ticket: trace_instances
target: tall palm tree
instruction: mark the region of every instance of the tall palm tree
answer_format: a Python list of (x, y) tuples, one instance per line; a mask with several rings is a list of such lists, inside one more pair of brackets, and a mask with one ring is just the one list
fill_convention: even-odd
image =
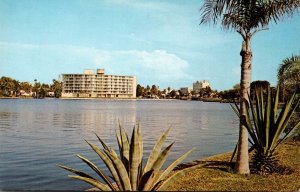
[[(242, 58), (241, 67), (241, 71), (240, 88), (241, 86), (240, 102), (241, 108), (240, 115), (245, 115), (246, 111), (245, 108), (245, 104), (249, 101), (248, 94), (250, 92), (251, 72), (252, 55), (251, 46), (251, 39), (257, 32), (268, 29), (267, 26), (273, 20), (276, 24), (284, 15), (292, 15), (294, 11), (298, 10), (300, 6), (300, 0), (204, 0), (201, 10), (201, 24), (211, 23), (216, 24), (220, 21), (221, 26), (225, 29), (230, 29), (235, 30), (243, 37), (242, 48), (240, 54)], [(235, 169), (237, 173), (245, 174), (249, 173), (248, 140), (248, 133), (246, 127), (240, 123), (239, 138), (237, 158)]]
[(285, 99), (285, 89), (288, 88), (291, 93), (291, 89), (293, 93), (295, 91), (300, 91), (298, 87), (300, 87), (300, 55), (291, 55), (293, 56), (284, 59), (280, 65), (278, 69), (277, 77), (278, 79), (278, 83), (282, 91), (282, 100), (284, 103)]
[(51, 89), (54, 93), (54, 96), (57, 98), (61, 97), (62, 87), (62, 86), (61, 82), (57, 81), (59, 80), (53, 79), (53, 84), (51, 85)]

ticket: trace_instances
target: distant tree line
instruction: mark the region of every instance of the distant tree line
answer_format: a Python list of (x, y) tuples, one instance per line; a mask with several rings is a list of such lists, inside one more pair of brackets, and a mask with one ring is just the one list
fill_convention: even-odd
[[(183, 97), (191, 97), (189, 98), (195, 97), (200, 99), (203, 98), (219, 98), (220, 101), (223, 100), (230, 102), (238, 102), (240, 95), (240, 85), (238, 84), (234, 85), (232, 89), (222, 91), (218, 92), (217, 90), (212, 90), (210, 86), (204, 87), (206, 88), (201, 88), (198, 92), (192, 91), (189, 93), (184, 93), (180, 90), (176, 90), (169, 87), (167, 89), (159, 90), (159, 87), (155, 85), (150, 86), (148, 85), (145, 87), (139, 84), (138, 84), (136, 88), (136, 94), (138, 98), (165, 98), (169, 99), (170, 98), (174, 98), (179, 99)], [(249, 95), (253, 96), (253, 92), (256, 86), (257, 87), (262, 87), (265, 89), (271, 84), (267, 81), (255, 81), (251, 83), (251, 94)]]
[[(191, 96), (201, 98), (219, 98), (220, 102), (222, 100), (229, 102), (238, 102), (240, 97), (240, 84), (236, 84), (230, 89), (221, 91), (213, 90), (209, 86), (205, 88), (200, 89), (200, 91), (196, 93), (197, 92), (192, 91), (188, 94), (184, 94), (179, 90), (172, 89), (169, 87), (163, 90), (159, 90), (159, 87), (155, 85), (150, 86), (148, 85), (145, 87), (139, 84), (138, 84), (136, 89), (137, 97), (150, 98), (175, 98), (179, 99), (182, 97)], [(299, 95), (300, 91), (300, 81), (299, 77), (300, 75), (300, 71), (295, 72), (295, 71), (289, 73), (280, 71), (283, 74), (287, 76), (287, 74), (294, 74), (293, 76), (283, 78), (279, 75), (282, 79), (278, 78), (278, 83), (280, 87), (284, 86), (284, 89), (280, 88), (280, 97), (281, 101), (285, 101), (288, 98), (295, 92)], [(254, 91), (256, 87), (261, 87), (265, 93), (270, 83), (265, 80), (259, 80), (253, 81), (250, 85), (250, 97), (254, 99)], [(276, 87), (271, 87), (272, 92), (275, 94), (276, 90)], [(293, 67), (299, 70), (300, 66), (297, 67)]]
[[(218, 92), (219, 97), (226, 100), (233, 102), (238, 102), (238, 101), (240, 97), (240, 84), (235, 84), (232, 89), (222, 91)], [(251, 82), (250, 87), (250, 97), (253, 98), (254, 96), (254, 91), (256, 87), (260, 87), (264, 89), (262, 90), (266, 90), (269, 85), (270, 87), (270, 83), (268, 81), (262, 80), (257, 80), (259, 81), (255, 81)], [(275, 89), (274, 87), (273, 90)]]
[(234, 101), (238, 101), (240, 96), (240, 86), (241, 85), (238, 84), (234, 85), (232, 89), (221, 91), (218, 93), (219, 97), (225, 100)]
[[(43, 98), (47, 96), (52, 96), (57, 98), (61, 97), (62, 90), (62, 86), (60, 82), (58, 80), (54, 79), (53, 78), (52, 84), (47, 84), (38, 82), (36, 78), (33, 84), (32, 84), (28, 82), (19, 82), (19, 81), (9, 77), (2, 76), (0, 79), (0, 97), (17, 97), (26, 95), (27, 96), (31, 96), (35, 98)], [(47, 93), (53, 92), (53, 95), (47, 95)]]
[[(0, 97), (15, 97), (22, 96), (22, 93), (30, 93), (32, 97), (39, 98), (43, 98), (47, 96), (47, 93), (52, 92), (54, 97), (58, 98), (61, 97), (62, 89), (62, 84), (57, 80), (53, 78), (52, 84), (47, 84), (38, 82), (36, 78), (33, 84), (26, 82), (19, 82), (19, 81), (9, 77), (2, 76), (0, 80)], [(280, 101), (285, 102), (295, 91), (298, 97), (300, 97), (300, 55), (293, 55), (283, 60), (278, 69), (277, 77), (278, 83), (280, 90)], [(188, 95), (184, 94), (179, 90), (172, 89), (169, 87), (166, 89), (160, 91), (159, 86), (155, 85), (149, 86), (150, 85), (144, 86), (138, 84), (136, 88), (136, 97), (153, 98), (178, 98), (183, 97)], [(212, 90), (211, 87), (202, 88), (197, 94), (193, 91), (188, 94), (202, 98), (207, 98), (216, 97), (221, 99), (233, 102), (234, 101), (238, 101), (240, 97), (240, 84), (235, 84), (232, 89), (224, 90), (219, 92), (216, 90)], [(271, 84), (267, 81), (262, 81), (253, 81), (250, 86), (250, 97), (254, 98), (253, 91), (256, 87), (261, 87), (265, 89)], [(277, 88), (274, 87), (271, 89), (275, 92)]]
[(162, 93), (161, 92), (159, 89), (159, 87), (155, 85), (152, 85), (151, 88), (148, 84), (146, 87), (142, 86), (139, 84), (138, 83), (136, 90), (136, 96), (139, 97), (146, 97), (157, 96), (161, 96)]

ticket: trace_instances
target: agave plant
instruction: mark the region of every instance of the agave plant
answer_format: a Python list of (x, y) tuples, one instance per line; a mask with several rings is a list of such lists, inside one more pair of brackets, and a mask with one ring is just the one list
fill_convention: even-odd
[(293, 127), (287, 131), (285, 131), (290, 120), (295, 110), (299, 104), (299, 99), (296, 99), (295, 94), (285, 103), (281, 110), (279, 110), (278, 104), (279, 96), (279, 89), (278, 87), (275, 97), (271, 92), (270, 86), (268, 86), (266, 96), (264, 96), (263, 90), (261, 87), (255, 89), (254, 101), (250, 101), (246, 104), (247, 112), (245, 116), (239, 116), (239, 108), (236, 104), (236, 108), (232, 106), (238, 116), (242, 119), (242, 123), (246, 126), (250, 136), (249, 142), (253, 145), (249, 150), (255, 150), (254, 154), (252, 158), (252, 164), (253, 172), (260, 173), (272, 173), (277, 171), (278, 166), (276, 156), (276, 149), (281, 143), (285, 141), (293, 130), (299, 126), (300, 126), (300, 121)]
[(113, 148), (107, 146), (101, 138), (96, 134), (97, 137), (102, 145), (103, 149), (102, 150), (95, 145), (87, 141), (86, 141), (89, 145), (98, 155), (103, 161), (109, 170), (111, 174), (110, 178), (105, 175), (94, 163), (81, 155), (76, 155), (92, 169), (93, 169), (102, 180), (97, 179), (83, 172), (61, 165), (58, 166), (71, 172), (77, 174), (68, 176), (72, 178), (84, 181), (103, 191), (148, 191), (165, 190), (167, 186), (173, 182), (177, 177), (183, 174), (187, 171), (194, 168), (193, 167), (181, 170), (170, 176), (171, 171), (189, 155), (193, 151), (191, 150), (186, 153), (167, 167), (164, 171), (159, 171), (166, 160), (174, 143), (171, 144), (161, 151), (163, 144), (170, 129), (166, 130), (159, 138), (150, 154), (145, 166), (143, 168), (143, 144), (140, 126), (138, 125), (133, 128), (133, 130), (130, 143), (126, 131), (119, 125), (119, 132), (116, 130), (116, 134), (119, 150), (119, 157)]

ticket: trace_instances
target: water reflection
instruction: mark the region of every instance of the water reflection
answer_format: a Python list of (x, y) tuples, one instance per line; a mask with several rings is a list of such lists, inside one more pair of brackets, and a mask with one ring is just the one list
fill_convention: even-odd
[(83, 140), (86, 139), (98, 145), (94, 132), (101, 136), (108, 144), (116, 148), (115, 131), (118, 127), (118, 121), (122, 124), (128, 132), (132, 130), (133, 125), (137, 122), (141, 123), (145, 151), (144, 156), (148, 156), (158, 136), (169, 127), (172, 129), (166, 143), (175, 142), (169, 161), (172, 161), (193, 147), (197, 148), (186, 161), (198, 159), (202, 157), (231, 150), (236, 142), (238, 131), (238, 119), (227, 104), (207, 103), (188, 101), (161, 101), (151, 100), (147, 101), (89, 100), (23, 100), (0, 100), (0, 189), (9, 190), (25, 189), (32, 190), (84, 190), (89, 186), (67, 178), (67, 173), (54, 165), (58, 163), (65, 164), (89, 172), (91, 171), (78, 159), (73, 155), (81, 154), (99, 163), (101, 168), (106, 168)]
[(0, 131), (4, 131), (10, 127), (12, 127), (16, 126), (16, 122), (18, 118), (18, 113), (11, 112), (7, 112), (3, 111), (4, 112), (0, 112)]

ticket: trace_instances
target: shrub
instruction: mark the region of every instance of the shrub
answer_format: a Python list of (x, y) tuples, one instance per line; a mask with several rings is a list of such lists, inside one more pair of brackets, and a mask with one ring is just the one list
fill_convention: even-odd
[(98, 155), (103, 161), (111, 173), (110, 179), (92, 162), (81, 155), (76, 155), (91, 168), (103, 179), (103, 182), (85, 173), (62, 165), (57, 165), (60, 167), (76, 174), (68, 177), (84, 181), (103, 191), (115, 191), (119, 190), (124, 191), (140, 191), (165, 190), (167, 186), (173, 182), (176, 178), (192, 168), (185, 169), (178, 171), (170, 177), (169, 175), (172, 170), (188, 156), (193, 151), (191, 150), (186, 153), (167, 167), (164, 171), (159, 171), (166, 160), (174, 143), (171, 144), (161, 151), (164, 142), (169, 131), (169, 129), (162, 134), (156, 143), (151, 153), (145, 166), (143, 168), (143, 144), (140, 126), (134, 127), (130, 142), (129, 141), (128, 136), (124, 129), (120, 125), (119, 133), (116, 132), (116, 134), (119, 150), (119, 157), (113, 148), (107, 146), (101, 138), (97, 135), (96, 135), (103, 147), (102, 150), (90, 142), (86, 141), (90, 146)]
[[(242, 119), (241, 121), (246, 127), (249, 133), (250, 137), (249, 141), (252, 145), (251, 149), (255, 150), (252, 160), (251, 164), (252, 172), (263, 174), (267, 173), (280, 172), (282, 167), (278, 165), (278, 161), (276, 157), (276, 148), (284, 141), (285, 141), (293, 130), (300, 126), (299, 120), (295, 126), (291, 128), (286, 131), (288, 125), (290, 120), (296, 109), (299, 104), (299, 99), (295, 99), (295, 94), (285, 103), (281, 110), (278, 110), (279, 90), (278, 87), (275, 97), (271, 92), (270, 86), (268, 86), (266, 95), (266, 99), (265, 99), (262, 88), (255, 88), (254, 102), (250, 100), (246, 105), (247, 112), (245, 116), (239, 116), (239, 108), (236, 104), (236, 108), (233, 107), (238, 116)], [(291, 104), (295, 103), (295, 105)]]

